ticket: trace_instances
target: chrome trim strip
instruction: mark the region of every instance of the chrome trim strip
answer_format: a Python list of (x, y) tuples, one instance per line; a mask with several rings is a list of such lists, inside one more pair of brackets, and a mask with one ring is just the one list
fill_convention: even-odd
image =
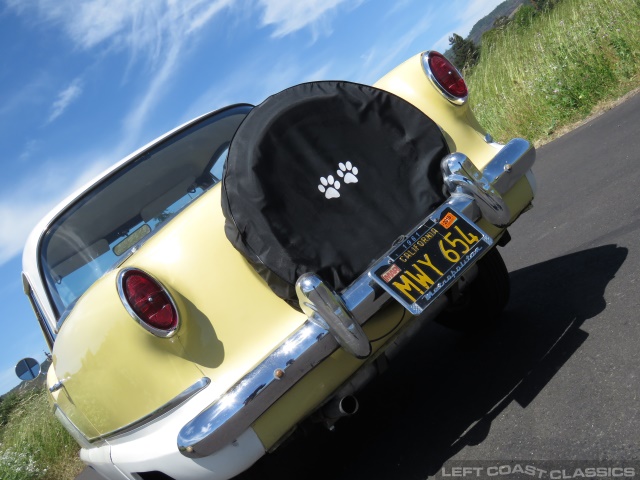
[(171, 400), (149, 414), (136, 421), (117, 429), (99, 436), (89, 438), (85, 436), (67, 416), (57, 403), (53, 403), (54, 412), (56, 416), (67, 430), (80, 445), (84, 448), (91, 448), (102, 442), (109, 439), (113, 439), (142, 427), (149, 423), (158, 419), (176, 408), (198, 393), (210, 384), (211, 380), (207, 377), (203, 377), (187, 388)]
[[(133, 267), (129, 267), (120, 271), (116, 278), (116, 284), (119, 297), (123, 305), (132, 318), (143, 328), (154, 335), (163, 338), (169, 338), (176, 334), (181, 324), (180, 314), (173, 298), (165, 286), (152, 275), (138, 268)], [(176, 326), (169, 330), (163, 330), (155, 328), (148, 324), (138, 316), (136, 312), (131, 308), (124, 292), (123, 279), (124, 275), (131, 271), (139, 272), (142, 274), (151, 278), (157, 283), (168, 298), (176, 314), (177, 318)]]
[(90, 440), (91, 443), (97, 440), (101, 440), (112, 439), (124, 434), (128, 433), (156, 420), (182, 404), (201, 391), (209, 385), (212, 381), (207, 377), (203, 377), (187, 388), (175, 397), (154, 411), (138, 420), (118, 429), (112, 431)]
[[(468, 99), (468, 94), (463, 97), (457, 97), (451, 94), (442, 86), (433, 73), (429, 64), (430, 54), (431, 56), (432, 51), (426, 51), (421, 54), (421, 62), (423, 70), (430, 81), (446, 99), (450, 102), (455, 105), (460, 106), (466, 103)], [(452, 65), (461, 78), (463, 78), (460, 72)]]
[(53, 404), (53, 414), (62, 425), (67, 431), (82, 448), (91, 448), (93, 441), (87, 439), (84, 435), (67, 416), (61, 408), (57, 404)]
[[(177, 447), (188, 458), (201, 458), (212, 454), (232, 442), (253, 423), (287, 391), (297, 383), (303, 376), (328, 357), (339, 345), (335, 336), (329, 333), (327, 320), (313, 314), (304, 325), (287, 339), (269, 356), (228, 391), (197, 415), (180, 430), (177, 439)], [(486, 191), (503, 195), (505, 185), (514, 184), (521, 169), (520, 161), (530, 166), (535, 158), (535, 150), (525, 140), (515, 139), (515, 144), (511, 148), (504, 147), (489, 163), (478, 180), (493, 187)], [(339, 296), (351, 317), (361, 326), (384, 305), (391, 297), (369, 277), (369, 268)], [(456, 191), (441, 207), (451, 206), (474, 222), (481, 218), (481, 208), (472, 195)], [(440, 296), (425, 312), (426, 317), (436, 314), (446, 303), (446, 297)], [(494, 174), (507, 164), (512, 166), (507, 178)]]
[(32, 288), (27, 275), (23, 271), (22, 276), (23, 286), (24, 292), (27, 296), (33, 311), (41, 328), (44, 337), (50, 352), (52, 351), (55, 342), (56, 334), (53, 330), (36, 297), (35, 291)]

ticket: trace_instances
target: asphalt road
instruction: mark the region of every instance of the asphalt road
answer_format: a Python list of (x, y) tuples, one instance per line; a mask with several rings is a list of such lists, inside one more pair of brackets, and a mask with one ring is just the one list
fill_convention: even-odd
[[(459, 465), (486, 466), (481, 460), (514, 465), (513, 461), (549, 468), (634, 465), (636, 477), (640, 477), (640, 301), (638, 293), (640, 282), (640, 95), (540, 149), (534, 170), (540, 186), (534, 207), (511, 228), (512, 242), (501, 250), (510, 272), (512, 287), (511, 299), (496, 330), (482, 335), (456, 333), (431, 322), (383, 375), (359, 396), (360, 412), (338, 423), (336, 431), (312, 430), (264, 458), (239, 478), (247, 479), (423, 479)], [(565, 462), (580, 459), (579, 465)]]

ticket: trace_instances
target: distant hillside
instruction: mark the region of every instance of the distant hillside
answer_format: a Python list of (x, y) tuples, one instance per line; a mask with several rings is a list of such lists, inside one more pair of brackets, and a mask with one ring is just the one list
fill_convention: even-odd
[(471, 39), (476, 45), (479, 44), (483, 33), (484, 33), (492, 28), (495, 20), (502, 16), (510, 17), (522, 4), (532, 5), (530, 0), (506, 0), (495, 8), (492, 12), (478, 21), (472, 28), (467, 37), (467, 39)]
[[(496, 19), (502, 16), (511, 16), (522, 4), (532, 5), (530, 0), (506, 0), (499, 5), (490, 13), (481, 19), (474, 25), (466, 38), (472, 40), (477, 45), (479, 45), (483, 34), (487, 31), (491, 30)], [(444, 53), (447, 58), (452, 59), (452, 51), (449, 47)]]

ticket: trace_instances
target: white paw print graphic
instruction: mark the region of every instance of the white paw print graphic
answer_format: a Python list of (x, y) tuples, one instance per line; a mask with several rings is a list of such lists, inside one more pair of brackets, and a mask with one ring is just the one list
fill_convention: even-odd
[(321, 183), (318, 187), (319, 191), (325, 194), (326, 199), (336, 198), (340, 197), (340, 193), (338, 191), (340, 188), (340, 182), (334, 179), (333, 175), (329, 175), (327, 178), (323, 177), (319, 178)]
[(339, 170), (337, 170), (337, 175), (344, 179), (345, 184), (356, 183), (358, 182), (357, 176), (358, 172), (357, 167), (353, 166), (351, 162), (347, 160), (346, 164), (342, 163), (343, 162), (339, 163)]

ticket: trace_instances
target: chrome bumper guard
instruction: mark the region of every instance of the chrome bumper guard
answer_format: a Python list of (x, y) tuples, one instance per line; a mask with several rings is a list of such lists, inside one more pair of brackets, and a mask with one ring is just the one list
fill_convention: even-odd
[[(187, 457), (198, 458), (210, 455), (231, 443), (257, 420), (261, 415), (306, 374), (325, 359), (340, 346), (358, 358), (365, 358), (371, 354), (371, 345), (361, 326), (389, 300), (389, 294), (380, 290), (366, 271), (341, 294), (335, 292), (315, 274), (310, 273), (300, 276), (296, 288), (301, 307), (310, 319), (286, 340), (260, 364), (233, 387), (183, 427), (177, 438), (178, 449)], [(503, 197), (531, 168), (535, 160), (535, 149), (525, 140), (516, 138), (507, 143), (480, 172), (465, 155), (458, 153), (447, 155), (441, 163), (444, 181), (452, 196), (436, 211), (450, 206), (473, 221), (482, 217), (498, 227), (508, 227), (511, 215)], [(446, 303), (443, 296), (429, 309), (440, 310)]]

